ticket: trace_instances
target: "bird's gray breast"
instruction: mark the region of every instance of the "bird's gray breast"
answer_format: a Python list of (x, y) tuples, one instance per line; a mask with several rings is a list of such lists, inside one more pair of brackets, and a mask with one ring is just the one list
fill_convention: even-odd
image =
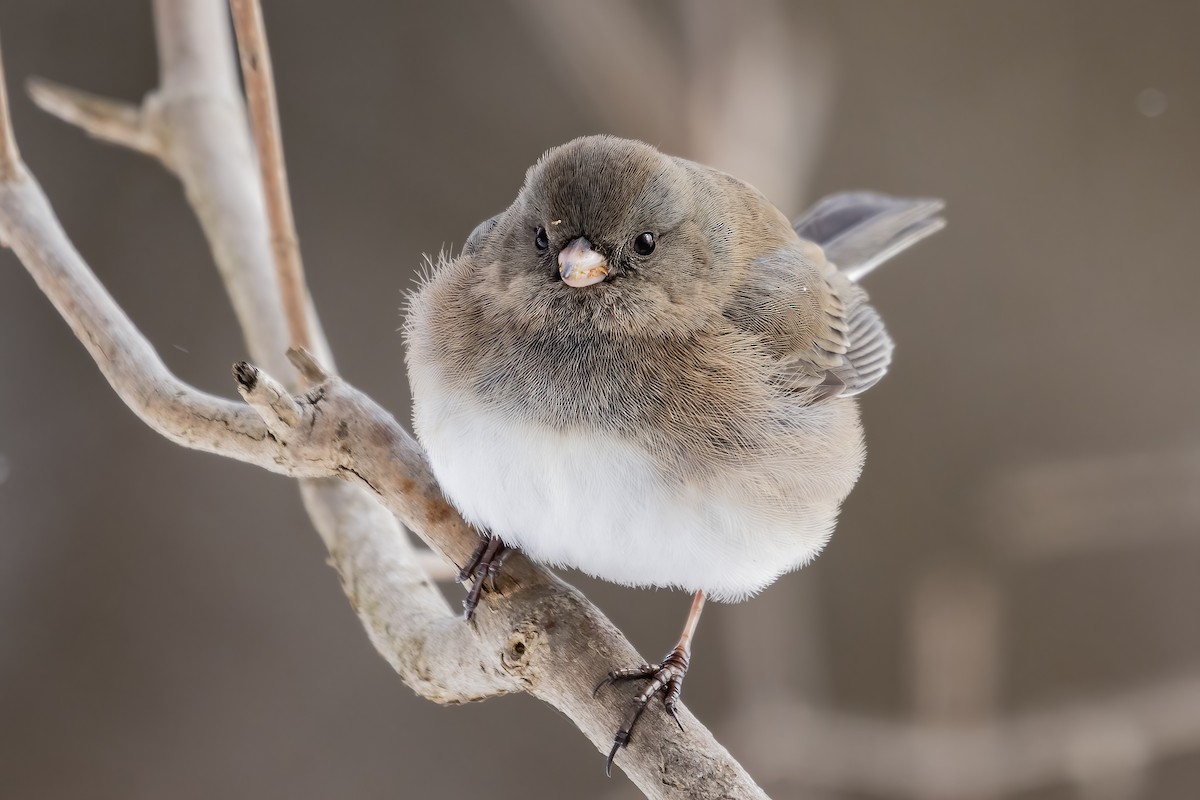
[(475, 391), (515, 416), (559, 427), (589, 426), (608, 431), (622, 431), (645, 421), (667, 405), (667, 379), (662, 363), (666, 351), (685, 349), (679, 345), (668, 347), (635, 341), (622, 341), (609, 335), (547, 330), (516, 338), (489, 353), (475, 382)]
[(590, 430), (617, 435), (634, 442), (669, 471), (700, 476), (731, 465), (750, 466), (789, 444), (787, 399), (765, 378), (767, 357), (751, 355), (738, 335), (703, 334), (697, 337), (661, 338), (614, 337), (599, 332), (586, 334), (547, 331), (497, 344), (476, 376), (473, 392), (482, 400), (520, 420), (560, 430)]

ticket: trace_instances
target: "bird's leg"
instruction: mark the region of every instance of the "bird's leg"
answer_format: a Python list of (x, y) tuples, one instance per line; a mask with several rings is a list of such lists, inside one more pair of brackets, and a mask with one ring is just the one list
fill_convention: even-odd
[(629, 744), (632, 730), (653, 697), (662, 692), (664, 708), (683, 730), (677, 714), (677, 704), (681, 693), (683, 680), (690, 664), (691, 642), (704, 606), (705, 594), (700, 590), (695, 595), (684, 629), (677, 644), (661, 663), (611, 671), (595, 688), (594, 697), (605, 685), (626, 680), (648, 679), (649, 683), (633, 701), (628, 714), (614, 736), (614, 742), (606, 763), (606, 774), (611, 774), (611, 767), (617, 751)]
[(463, 602), (465, 619), (470, 620), (478, 604), (485, 582), (490, 589), (495, 589), (497, 576), (510, 550), (499, 538), (489, 535), (483, 538), (467, 563), (458, 574), (457, 581), (461, 583), (472, 582), (467, 595)]

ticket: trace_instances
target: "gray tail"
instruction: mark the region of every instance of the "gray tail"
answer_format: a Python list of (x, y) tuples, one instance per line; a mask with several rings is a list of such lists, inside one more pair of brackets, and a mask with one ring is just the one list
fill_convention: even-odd
[(945, 226), (945, 221), (939, 214), (945, 206), (943, 200), (926, 198), (898, 198), (871, 192), (853, 192), (833, 195), (822, 199), (804, 215), (792, 223), (798, 235), (821, 246), (828, 260), (851, 280), (856, 282), (886, 261)]

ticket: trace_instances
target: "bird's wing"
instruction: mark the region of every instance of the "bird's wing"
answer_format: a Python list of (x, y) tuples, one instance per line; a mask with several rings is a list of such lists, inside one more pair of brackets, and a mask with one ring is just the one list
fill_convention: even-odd
[(859, 394), (873, 386), (886, 374), (891, 362), (894, 344), (884, 325), (880, 316), (868, 302), (866, 293), (855, 284), (848, 284), (845, 316), (848, 345), (847, 350), (843, 355), (843, 364), (831, 371), (833, 376), (844, 384), (841, 394), (852, 396)]
[(749, 281), (737, 291), (727, 314), (738, 328), (757, 334), (778, 359), (775, 380), (789, 389), (808, 394), (815, 400), (861, 394), (880, 380), (890, 365), (894, 344), (880, 317), (856, 281), (888, 259), (945, 225), (937, 215), (942, 201), (900, 199), (872, 193), (852, 193), (825, 198), (794, 225), (804, 241), (754, 262)]
[(810, 395), (815, 400), (857, 395), (877, 382), (887, 370), (893, 346), (878, 314), (866, 303), (866, 293), (825, 261), (819, 249), (801, 242), (761, 259), (752, 266), (752, 278), (736, 292), (725, 314), (736, 327), (755, 335), (776, 358), (774, 379), (785, 388)]
[(850, 192), (825, 197), (793, 223), (793, 228), (801, 238), (822, 246), (828, 260), (834, 263), (849, 280), (857, 282), (884, 262), (945, 226), (945, 220), (939, 216), (944, 207), (944, 201), (931, 198), (899, 198), (872, 192)]

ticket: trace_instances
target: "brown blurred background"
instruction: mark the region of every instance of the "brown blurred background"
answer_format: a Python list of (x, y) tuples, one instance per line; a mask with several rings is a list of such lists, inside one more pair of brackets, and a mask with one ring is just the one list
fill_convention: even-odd
[[(451, 4), (266, 2), (292, 186), (310, 284), (344, 374), (403, 419), (408, 410), (398, 309), (422, 253), (461, 243), (477, 222), (510, 203), (526, 168), (546, 147), (598, 130), (636, 137), (730, 170), (758, 185), (791, 215), (822, 193), (858, 188), (947, 198), (949, 229), (872, 276), (867, 286), (899, 345), (891, 375), (863, 401), (871, 458), (826, 554), (750, 603), (708, 611), (684, 699), (775, 797), (1159, 800), (1200, 798), (1200, 442), (1196, 230), (1200, 216), (1200, 2), (1078, 0), (1001, 2), (577, 3), (519, 0)], [(168, 444), (124, 408), (12, 255), (0, 251), (0, 798), (635, 797), (625, 778), (604, 779), (602, 757), (548, 707), (523, 697), (446, 710), (414, 697), (370, 647), (287, 480)], [(232, 396), (229, 366), (245, 352), (197, 225), (173, 178), (149, 159), (98, 144), (33, 108), (20, 86), (32, 74), (133, 101), (157, 83), (150, 5), (142, 1), (3, 0), (0, 21), (19, 144), (83, 256), (182, 378)], [(684, 595), (578, 582), (648, 656), (672, 644), (689, 602)]]

